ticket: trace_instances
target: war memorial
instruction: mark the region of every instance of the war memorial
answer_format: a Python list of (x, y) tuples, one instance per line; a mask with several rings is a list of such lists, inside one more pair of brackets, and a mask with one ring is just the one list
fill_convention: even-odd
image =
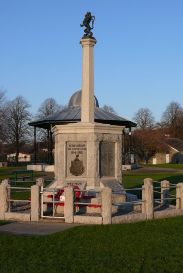
[[(30, 200), (14, 200), (11, 196), (11, 189), (10, 183), (7, 178), (0, 184), (0, 220), (6, 220), (39, 221), (44, 218), (55, 219), (60, 219), (68, 223), (106, 224), (130, 222), (156, 218), (170, 217), (177, 215), (183, 215), (183, 182), (176, 185), (170, 185), (169, 181), (162, 181), (159, 186), (160, 190), (160, 199), (155, 200), (153, 183), (152, 179), (148, 178), (144, 180), (144, 184), (141, 188), (129, 189), (124, 189), (122, 185), (122, 156), (123, 128), (136, 126), (133, 122), (124, 119), (116, 115), (107, 112), (99, 108), (99, 104), (94, 94), (94, 48), (97, 42), (92, 32), (94, 25), (95, 17), (89, 12), (87, 12), (81, 25), (84, 29), (84, 34), (80, 41), (82, 49), (82, 86), (81, 91), (74, 93), (69, 102), (69, 107), (44, 120), (38, 120), (29, 124), (34, 127), (36, 137), (36, 128), (44, 128), (48, 130), (48, 134), (52, 140), (52, 134), (55, 140), (54, 159), (54, 173), (55, 177), (53, 181), (46, 186), (43, 178), (37, 179), (36, 184), (30, 188)], [(173, 186), (176, 190), (176, 205), (170, 205), (170, 189)], [(18, 204), (24, 211), (17, 209)], [(136, 194), (140, 191), (140, 197)], [(33, 167), (37, 168), (37, 164)]]

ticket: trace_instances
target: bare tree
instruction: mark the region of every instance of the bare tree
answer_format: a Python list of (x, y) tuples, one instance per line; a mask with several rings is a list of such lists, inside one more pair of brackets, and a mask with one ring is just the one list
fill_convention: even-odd
[(175, 102), (171, 102), (167, 107), (162, 116), (161, 120), (161, 124), (162, 126), (172, 138), (173, 137), (183, 138), (183, 109), (181, 105), (179, 103)]
[(3, 160), (3, 150), (4, 134), (3, 126), (4, 116), (4, 112), (5, 96), (5, 91), (1, 90), (0, 91), (0, 133), (1, 131), (0, 136), (0, 160)]
[(40, 106), (38, 110), (37, 117), (41, 119), (42, 118), (48, 117), (48, 116), (53, 114), (63, 109), (65, 107), (63, 106), (58, 104), (54, 98), (48, 98), (43, 101), (43, 102)]
[(138, 127), (142, 129), (151, 128), (153, 128), (155, 121), (152, 113), (150, 109), (146, 108), (140, 108), (135, 114), (134, 118), (133, 119), (137, 124)]
[(177, 122), (179, 119), (181, 115), (183, 110), (180, 104), (176, 102), (171, 102), (167, 107), (162, 116), (161, 121), (168, 126), (170, 126)]
[(18, 157), (20, 148), (20, 144), (26, 141), (30, 133), (30, 129), (28, 123), (30, 121), (31, 117), (29, 110), (30, 105), (29, 104), (22, 96), (17, 96), (14, 100), (7, 102), (4, 113), (4, 118), (3, 129), (5, 133), (6, 137), (6, 142), (15, 145), (16, 153), (15, 159), (18, 164)]
[(113, 114), (117, 114), (117, 113), (112, 106), (106, 105), (105, 105), (101, 108), (104, 110), (108, 112)]
[(3, 141), (4, 137), (3, 139), (3, 132), (2, 128), (4, 116), (3, 112), (4, 113), (5, 96), (5, 91), (0, 90), (0, 130), (1, 132), (0, 137), (0, 141)]
[[(39, 108), (36, 116), (38, 119), (42, 119), (46, 118), (51, 115), (55, 114), (56, 112), (60, 111), (65, 107), (63, 106), (58, 104), (54, 98), (46, 98), (42, 103)], [(41, 129), (39, 129), (38, 132), (38, 136), (41, 141), (45, 141), (47, 137), (47, 132), (45, 130)]]

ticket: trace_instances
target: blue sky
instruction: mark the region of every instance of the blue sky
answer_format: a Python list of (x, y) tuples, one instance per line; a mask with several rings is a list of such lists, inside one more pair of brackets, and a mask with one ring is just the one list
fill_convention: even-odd
[(183, 34), (183, 0), (177, 0), (66, 0), (0, 0), (0, 88), (5, 89), (7, 98), (12, 99), (19, 95), (23, 95), (32, 106), (32, 112), (36, 113), (39, 106), (47, 97), (54, 97), (58, 103), (66, 105), (73, 92), (81, 88), (81, 63), (82, 51), (79, 42), (84, 32), (79, 26), (87, 10), (96, 16), (94, 35), (97, 40), (95, 48), (95, 93), (101, 106), (105, 104), (110, 105), (123, 117), (131, 119), (140, 107), (147, 107), (151, 110), (158, 121), (168, 104), (173, 101), (179, 102), (183, 107)]

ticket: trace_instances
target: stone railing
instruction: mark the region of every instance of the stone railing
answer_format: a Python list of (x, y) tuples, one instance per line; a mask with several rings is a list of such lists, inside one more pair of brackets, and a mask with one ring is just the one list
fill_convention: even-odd
[[(10, 220), (31, 221), (38, 221), (40, 218), (40, 191), (41, 187), (40, 183), (44, 183), (42, 179), (37, 179), (36, 183), (37, 184), (30, 187), (11, 186), (11, 181), (7, 179), (1, 182), (0, 187), (0, 220)], [(11, 196), (16, 193), (18, 192), (19, 194), (25, 192), (29, 192), (30, 198), (26, 200), (25, 198), (19, 199), (21, 198), (17, 198)]]
[[(124, 194), (127, 199), (114, 198), (114, 193), (112, 193), (111, 189), (106, 187), (95, 193), (92, 200), (86, 201), (84, 197), (76, 201), (76, 191), (71, 187), (64, 188), (64, 196), (63, 217), (66, 223), (106, 224), (130, 222), (168, 217), (172, 217), (178, 215), (183, 215), (183, 183), (172, 184), (168, 181), (156, 182), (149, 178), (146, 178), (142, 187), (132, 189), (124, 190)], [(30, 200), (12, 200), (11, 195), (12, 188), (8, 180), (3, 180), (0, 186), (0, 220), (8, 220), (12, 219), (16, 220), (33, 221), (39, 221), (43, 215), (42, 210), (48, 205), (44, 202), (43, 189), (44, 180), (40, 178), (41, 179), (37, 179), (36, 184), (29, 188), (31, 197)], [(11, 202), (17, 202), (21, 203), (26, 201), (30, 203), (30, 208), (25, 212), (11, 211)], [(133, 191), (141, 190), (141, 198), (137, 199), (131, 198), (137, 196), (133, 194), (128, 195), (128, 190)], [(57, 204), (61, 203), (60, 198), (56, 201), (53, 197), (52, 201), (47, 201), (47, 203), (52, 205), (52, 210), (55, 210)], [(83, 207), (89, 209), (79, 209)], [(173, 200), (174, 204), (170, 204)], [(94, 209), (90, 207), (93, 205)], [(50, 218), (55, 215), (53, 214)], [(47, 191), (49, 192), (49, 187)], [(172, 195), (173, 188), (174, 190)]]

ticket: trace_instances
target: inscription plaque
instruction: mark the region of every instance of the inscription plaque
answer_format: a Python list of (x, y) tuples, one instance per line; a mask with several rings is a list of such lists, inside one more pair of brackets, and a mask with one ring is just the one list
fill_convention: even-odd
[(67, 176), (86, 176), (87, 170), (87, 146), (86, 142), (81, 142), (77, 141), (79, 142), (67, 142)]
[(100, 145), (100, 175), (101, 177), (104, 176), (114, 177), (115, 175), (115, 143), (111, 142), (101, 142)]

